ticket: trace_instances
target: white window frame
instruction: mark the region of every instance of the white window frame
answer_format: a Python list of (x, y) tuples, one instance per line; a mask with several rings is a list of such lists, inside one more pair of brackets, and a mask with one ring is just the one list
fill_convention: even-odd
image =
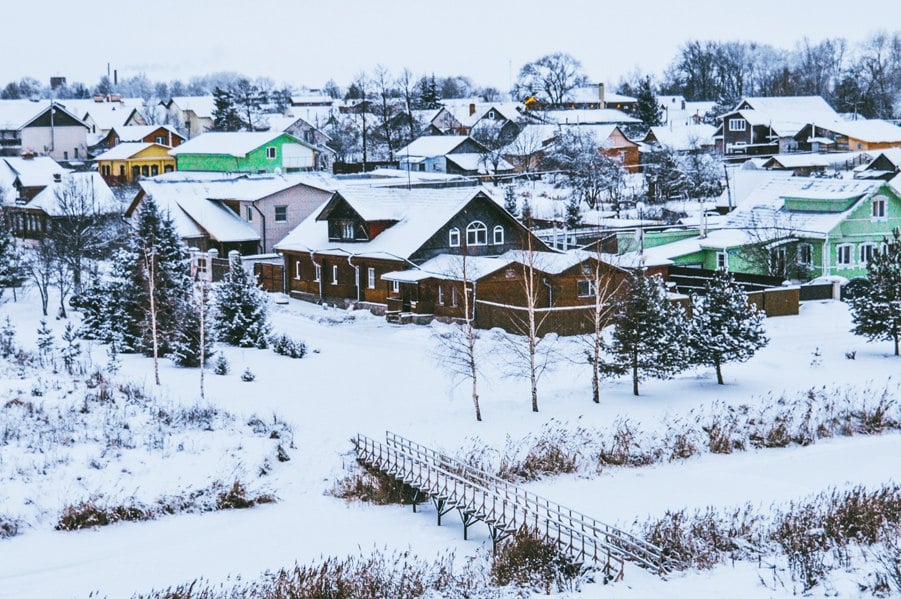
[(459, 295), (455, 286), (451, 286), (451, 306), (454, 307), (458, 307), (459, 303)]
[(267, 159), (272, 160), (276, 159), (277, 157), (277, 150), (275, 146), (268, 146), (266, 149), (266, 155)]
[[(283, 223), (288, 222), (288, 213), (287, 215), (288, 205), (283, 205), (281, 206), (274, 206), (274, 222)], [(280, 209), (284, 211), (284, 217), (279, 219), (279, 211)]]
[(445, 299), (444, 286), (439, 284), (438, 289), (438, 304), (443, 306), (445, 303)]
[(392, 292), (395, 293), (399, 293), (400, 291), (400, 282), (397, 280), (393, 280), (392, 282), (391, 280), (392, 286)]
[(341, 239), (351, 240), (355, 238), (354, 231), (354, 223), (351, 221), (342, 221), (340, 225), (341, 227)]
[(879, 196), (872, 200), (871, 207), (871, 218), (878, 220), (886, 218), (887, 202), (885, 197)]
[(301, 264), (300, 260), (296, 260), (295, 263), (295, 280), (300, 280), (301, 278)]
[(505, 231), (503, 225), (497, 225), (493, 228), (493, 232), (492, 239), (493, 245), (503, 245), (505, 242)]
[(246, 217), (248, 222), (252, 222), (253, 220), (253, 210), (251, 206), (246, 206)]
[(321, 265), (316, 264), (318, 265), (314, 265), (315, 267), (315, 276), (314, 281), (316, 282), (320, 282), (321, 280)]
[(747, 130), (747, 121), (743, 118), (730, 118), (728, 122), (729, 132), (742, 132)]
[[(590, 279), (580, 279), (577, 284), (577, 293), (578, 297), (595, 297), (596, 293), (594, 281)], [(581, 292), (581, 286), (587, 283), (588, 287), (588, 293), (586, 294)]]
[(467, 247), (487, 245), (487, 227), (482, 221), (473, 221), (466, 226), (466, 233)]
[(460, 245), (461, 233), (459, 228), (454, 227), (449, 230), (449, 237), (448, 241), (450, 247), (459, 247)]
[[(850, 267), (854, 265), (854, 248), (853, 244), (849, 244), (840, 244), (836, 246), (836, 262), (838, 267)], [(847, 260), (842, 260), (844, 252), (846, 252)]]
[(370, 289), (374, 289), (376, 284), (376, 275), (374, 267), (368, 267), (367, 274), (367, 287)]
[(716, 254), (716, 268), (719, 269), (728, 270), (729, 265), (728, 256), (728, 252), (724, 251), (718, 251)]
[(333, 285), (337, 285), (338, 283), (338, 266), (336, 265), (332, 265), (332, 280), (331, 284)]
[[(799, 243), (797, 247), (797, 254), (798, 264), (804, 266), (812, 266), (813, 262), (813, 245), (809, 243)], [(805, 257), (805, 253), (808, 255)]]
[[(858, 264), (864, 266), (868, 264), (876, 254), (879, 251), (876, 243), (868, 242), (859, 245), (858, 252)], [(869, 256), (864, 255), (867, 249), (869, 249)]]

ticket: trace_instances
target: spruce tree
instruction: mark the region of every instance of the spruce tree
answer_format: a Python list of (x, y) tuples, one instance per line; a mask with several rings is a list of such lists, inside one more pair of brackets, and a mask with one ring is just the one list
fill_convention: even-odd
[(213, 127), (213, 131), (222, 131), (227, 132), (234, 131), (238, 131), (242, 129), (242, 122), (237, 109), (235, 98), (231, 91), (217, 86), (213, 91), (214, 105), (213, 118), (214, 122)]
[(62, 337), (64, 344), (61, 349), (61, 356), (64, 365), (67, 371), (71, 376), (81, 370), (78, 361), (82, 353), (76, 330), (71, 322), (67, 322)]
[(267, 311), (267, 298), (265, 293), (243, 268), (240, 256), (233, 252), (229, 257), (229, 269), (222, 281), (214, 285), (214, 301), (215, 305), (214, 328), (218, 340), (224, 343), (241, 347), (267, 348), (270, 329)]
[(581, 203), (579, 196), (574, 194), (567, 203), (565, 215), (565, 223), (568, 229), (575, 229), (580, 225), (582, 220)]
[(886, 241), (882, 250), (876, 253), (867, 265), (868, 275), (868, 283), (858, 295), (849, 300), (854, 325), (852, 333), (866, 337), (868, 341), (883, 340), (890, 340), (894, 342), (894, 354), (898, 356), (901, 343), (901, 229), (894, 228), (891, 240)]
[(441, 107), (438, 86), (434, 74), (431, 77), (422, 79), (420, 84), (419, 105), (424, 109), (436, 109)]
[[(8, 217), (5, 211), (0, 210), (0, 300), (2, 300), (5, 290), (18, 284), (23, 275), (20, 264), (20, 257), (16, 240), (11, 227), (9, 226)], [(0, 200), (2, 200), (2, 190), (0, 190)]]
[(15, 339), (16, 329), (15, 331), (15, 326), (9, 316), (7, 316), (0, 331), (0, 357), (7, 358), (16, 352)]
[(635, 117), (641, 120), (643, 124), (647, 127), (657, 126), (661, 124), (661, 118), (662, 112), (659, 101), (654, 93), (649, 76), (639, 81), (636, 97), (637, 98)]
[(514, 217), (518, 217), (519, 211), (518, 204), (517, 204), (515, 187), (512, 185), (508, 185), (504, 190), (504, 209)]
[(667, 297), (663, 281), (659, 274), (649, 278), (643, 270), (630, 276), (627, 290), (616, 302), (613, 322), (615, 326), (610, 347), (611, 360), (604, 370), (613, 374), (630, 374), (633, 382), (633, 394), (639, 396), (639, 382), (647, 377), (668, 378), (686, 366), (690, 355), (685, 313), (681, 306), (671, 302)]
[(714, 366), (718, 384), (724, 384), (721, 369), (722, 364), (730, 362), (745, 362), (768, 343), (764, 326), (764, 314), (748, 303), (747, 296), (731, 275), (719, 269), (705, 285), (705, 297), (694, 297), (693, 302), (693, 316), (691, 320), (691, 344), (693, 359), (698, 364)]
[(205, 304), (203, 323), (201, 321), (200, 301), (206, 302), (208, 298), (199, 296), (204, 295), (202, 291), (197, 297), (190, 298), (181, 309), (179, 321), (172, 344), (171, 357), (176, 365), (184, 367), (197, 367), (201, 365), (201, 323), (204, 330), (203, 341), (205, 362), (213, 355), (212, 346), (212, 335), (210, 329), (210, 313), (209, 306)]
[(38, 350), (39, 362), (42, 367), (53, 363), (53, 357), (54, 339), (52, 330), (48, 326), (46, 319), (41, 319), (37, 331), (37, 338), (36, 342)]

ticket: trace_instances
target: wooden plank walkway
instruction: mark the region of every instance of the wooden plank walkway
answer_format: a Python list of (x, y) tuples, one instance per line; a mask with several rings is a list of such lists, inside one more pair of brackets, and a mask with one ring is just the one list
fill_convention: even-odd
[(522, 528), (537, 533), (556, 543), (560, 549), (577, 561), (595, 563), (612, 579), (622, 578), (625, 561), (630, 561), (659, 575), (665, 575), (672, 567), (659, 548), (633, 535), (523, 489), (509, 482), (391, 432), (387, 432), (385, 443), (358, 434), (354, 441), (357, 456), (363, 462), (409, 485), (424, 496), (430, 497), (435, 505), (439, 526), (443, 516), (455, 508), (459, 511), (466, 539), (471, 524), (480, 521), (487, 523), (494, 546)]

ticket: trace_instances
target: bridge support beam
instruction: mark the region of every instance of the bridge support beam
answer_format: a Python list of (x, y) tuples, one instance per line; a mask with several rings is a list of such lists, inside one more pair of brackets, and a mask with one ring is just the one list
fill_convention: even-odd
[(437, 516), (437, 525), (441, 527), (441, 519), (443, 515), (444, 515), (453, 509), (453, 507), (448, 507), (445, 499), (436, 497), (432, 497), (433, 502), (436, 508)]
[(497, 553), (497, 549), (500, 543), (510, 536), (510, 533), (496, 526), (489, 525), (489, 529), (492, 542), (492, 546), (493, 554), (496, 555)]
[(422, 495), (421, 490), (414, 488), (414, 491), (412, 499), (412, 508), (414, 513), (418, 512), (417, 511), (417, 504), (420, 499)]
[(478, 520), (478, 519), (474, 513), (460, 509), (460, 514), (463, 525), (463, 536), (464, 540), (468, 540), (468, 528), (474, 523)]

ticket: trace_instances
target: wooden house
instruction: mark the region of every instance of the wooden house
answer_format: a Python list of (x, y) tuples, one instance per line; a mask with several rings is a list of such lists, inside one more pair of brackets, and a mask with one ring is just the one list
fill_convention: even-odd
[(98, 145), (105, 148), (110, 149), (121, 143), (150, 143), (173, 148), (179, 146), (186, 139), (172, 127), (167, 125), (131, 125), (113, 127), (108, 134), (103, 137)]
[(183, 130), (189, 139), (213, 130), (215, 104), (213, 96), (181, 96), (171, 98), (167, 101), (159, 102), (167, 112), (172, 121)]
[(794, 137), (800, 151), (815, 152), (841, 152), (870, 151), (901, 147), (901, 127), (879, 119), (824, 122), (811, 122), (805, 125)]
[(213, 132), (200, 135), (170, 150), (169, 154), (176, 158), (178, 171), (240, 172), (251, 173), (286, 173), (315, 169), (317, 152), (316, 147), (289, 134), (279, 131), (265, 132)]
[(118, 144), (95, 158), (100, 173), (107, 182), (114, 185), (133, 184), (140, 179), (174, 171), (176, 166), (176, 161), (169, 153), (170, 147), (156, 143), (136, 142), (126, 142)]
[[(476, 175), (493, 173), (493, 165), (484, 158), (488, 151), (483, 145), (468, 136), (448, 135), (433, 135), (420, 137), (396, 152), (400, 170), (445, 173), (455, 175)], [(503, 160), (498, 165), (497, 172), (512, 172), (513, 166)]]
[(79, 161), (87, 158), (88, 141), (87, 137), (89, 126), (77, 116), (66, 109), (64, 105), (54, 100), (0, 100), (0, 155), (11, 156), (27, 155), (48, 156), (57, 161)]

